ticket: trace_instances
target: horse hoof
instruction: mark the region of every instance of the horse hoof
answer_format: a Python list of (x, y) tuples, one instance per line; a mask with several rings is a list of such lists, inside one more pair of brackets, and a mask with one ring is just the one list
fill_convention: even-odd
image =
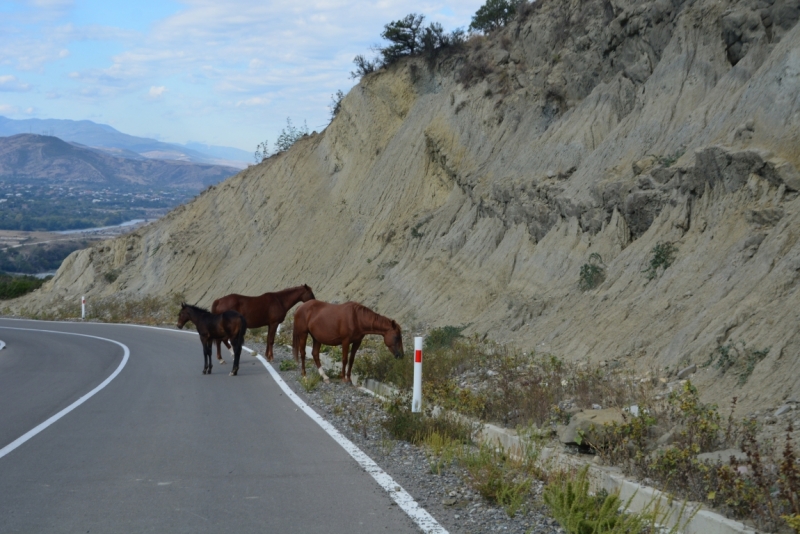
[(224, 360), (220, 360), (219, 363), (219, 365), (225, 365), (227, 362)]
[(206, 375), (207, 373), (208, 372), (204, 369), (202, 373), (204, 374), (202, 375)]

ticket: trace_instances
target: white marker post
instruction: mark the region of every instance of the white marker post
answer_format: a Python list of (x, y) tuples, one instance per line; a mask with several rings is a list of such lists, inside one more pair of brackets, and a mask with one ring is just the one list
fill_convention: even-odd
[(81, 301), (81, 318), (84, 319), (85, 319), (85, 296), (82, 296)]
[(422, 382), (422, 353), (423, 337), (414, 337), (414, 344), (415, 348), (414, 357), (414, 371), (413, 384), (412, 407), (412, 413), (417, 413), (421, 412)]

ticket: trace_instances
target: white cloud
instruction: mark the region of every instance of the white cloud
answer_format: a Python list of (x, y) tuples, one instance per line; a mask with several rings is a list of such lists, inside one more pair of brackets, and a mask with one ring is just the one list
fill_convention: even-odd
[(30, 85), (26, 83), (20, 81), (13, 75), (0, 75), (0, 91), (9, 92), (25, 92), (30, 90)]
[(18, 109), (16, 106), (5, 104), (0, 104), (0, 114), (5, 114), (12, 115), (18, 113)]
[[(48, 84), (35, 77), (37, 91), (31, 91), (31, 101), (23, 104), (47, 108), (44, 98), (55, 99), (65, 110), (80, 105), (109, 110), (102, 122), (140, 123), (144, 116), (131, 113), (129, 103), (144, 97), (152, 101), (147, 130), (162, 128), (166, 135), (175, 137), (179, 128), (192, 128), (183, 139), (201, 137), (220, 139), (222, 130), (241, 140), (244, 131), (279, 131), (288, 114), (299, 124), (306, 118), (311, 129), (323, 128), (329, 117), (330, 96), (340, 89), (346, 90), (355, 83), (348, 78), (356, 54), (374, 55), (369, 47), (379, 43), (383, 26), (412, 12), (425, 14), (428, 22), (440, 22), (448, 31), (468, 24), (471, 16), (486, 0), (310, 0), (304, 3), (293, 0), (179, 0), (175, 14), (133, 29), (94, 25), (82, 26), (69, 18), (73, 4), (71, 0), (26, 0), (30, 12), (25, 24), (0, 16), (0, 66), (50, 75)], [(48, 8), (64, 16), (46, 18), (43, 14)], [(236, 128), (220, 126), (222, 122), (238, 124)], [(197, 129), (206, 122), (209, 134)], [(32, 99), (37, 93), (42, 103), (38, 104)], [(169, 109), (159, 103), (169, 100)]]
[(149, 90), (148, 95), (151, 99), (156, 99), (162, 97), (167, 90), (165, 86), (151, 86)]
[(236, 107), (249, 106), (263, 106), (269, 104), (271, 101), (271, 99), (263, 97), (253, 97), (245, 100), (241, 100), (236, 103)]

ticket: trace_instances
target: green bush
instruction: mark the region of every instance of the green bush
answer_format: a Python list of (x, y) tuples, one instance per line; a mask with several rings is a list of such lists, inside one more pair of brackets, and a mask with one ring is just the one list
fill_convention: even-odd
[(455, 326), (446, 326), (432, 329), (425, 337), (424, 346), (425, 350), (433, 350), (441, 348), (451, 348), (456, 340), (462, 337), (461, 332), (466, 329), (466, 326), (457, 327)]
[(333, 120), (339, 113), (341, 111), (342, 101), (345, 96), (344, 92), (341, 90), (337, 90), (337, 92), (331, 96), (331, 105), (329, 106), (331, 114), (331, 120)]
[(281, 360), (279, 367), (280, 371), (289, 371), (294, 370), (298, 368), (298, 364), (292, 359), (287, 359), (285, 360)]
[(287, 117), (287, 124), (286, 128), (282, 129), (280, 134), (277, 139), (275, 144), (278, 152), (282, 152), (288, 150), (296, 142), (301, 138), (309, 133), (308, 128), (304, 121), (303, 128), (298, 128), (293, 125), (291, 119)]
[(601, 256), (597, 253), (592, 253), (589, 257), (589, 261), (581, 267), (580, 275), (579, 286), (582, 291), (590, 290), (595, 288), (605, 280), (605, 270)]
[(715, 367), (721, 371), (721, 374), (725, 374), (728, 370), (735, 367), (739, 385), (744, 385), (747, 381), (754, 370), (756, 365), (766, 357), (771, 349), (771, 346), (758, 350), (748, 347), (744, 341), (740, 340), (736, 343), (732, 342), (718, 346), (712, 354), (709, 362), (713, 362), (716, 356)]
[(424, 442), (433, 432), (444, 438), (462, 443), (470, 443), (472, 431), (471, 426), (456, 419), (444, 413), (439, 413), (435, 415), (429, 410), (425, 413), (411, 413), (411, 393), (397, 395), (388, 401), (384, 407), (389, 417), (381, 424), (394, 438), (417, 444)]
[(661, 268), (666, 269), (674, 262), (678, 249), (672, 242), (658, 242), (651, 251), (652, 256), (648, 268), (642, 271), (647, 276), (648, 281), (654, 279), (658, 274), (658, 269)]
[[(651, 501), (641, 513), (626, 513), (633, 497), (626, 502), (622, 502), (617, 493), (609, 494), (602, 490), (595, 495), (589, 495), (588, 465), (574, 475), (564, 474), (556, 481), (547, 485), (543, 493), (543, 499), (550, 509), (556, 519), (569, 534), (635, 534), (649, 532), (662, 532), (666, 534), (675, 534), (688, 524), (688, 518), (682, 525), (679, 520), (670, 530), (662, 526), (670, 514), (670, 509), (661, 510), (659, 501)], [(682, 516), (685, 509), (685, 502), (680, 514)]]
[(34, 276), (14, 276), (4, 273), (0, 273), (0, 300), (4, 300), (16, 298), (23, 295), (31, 292), (39, 288), (48, 280), (52, 278), (52, 275), (42, 279), (37, 278)]
[(487, 33), (498, 28), (506, 25), (515, 15), (518, 7), (526, 1), (524, 0), (487, 0), (485, 4), (481, 6), (472, 18), (470, 29)]
[(462, 45), (466, 40), (465, 32), (461, 29), (457, 29), (449, 33), (445, 32), (441, 24), (433, 22), (424, 28), (425, 15), (411, 13), (403, 18), (389, 23), (385, 25), (381, 37), (390, 43), (386, 46), (378, 47), (377, 52), (381, 55), (380, 59), (370, 60), (360, 54), (355, 57), (353, 61), (356, 66), (356, 70), (350, 73), (351, 78), (358, 79), (373, 72), (379, 68), (388, 66), (396, 62), (403, 57), (424, 54), (429, 60), (433, 60), (442, 49)]
[(483, 444), (476, 450), (468, 452), (458, 459), (468, 472), (470, 485), (486, 499), (502, 506), (510, 517), (514, 517), (529, 495), (532, 485), (531, 473), (527, 464), (523, 461), (514, 460), (500, 447)]

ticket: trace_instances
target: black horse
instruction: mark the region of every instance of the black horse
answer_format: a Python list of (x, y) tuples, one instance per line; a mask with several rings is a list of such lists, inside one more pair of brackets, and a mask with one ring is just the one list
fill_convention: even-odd
[(182, 303), (178, 319), (177, 328), (182, 329), (186, 322), (190, 321), (194, 323), (200, 336), (201, 342), (203, 346), (204, 364), (203, 374), (211, 374), (212, 368), (212, 344), (213, 340), (229, 339), (234, 349), (234, 361), (230, 376), (234, 376), (238, 374), (239, 361), (247, 325), (244, 316), (234, 311), (227, 311), (220, 314), (214, 314), (198, 306)]

